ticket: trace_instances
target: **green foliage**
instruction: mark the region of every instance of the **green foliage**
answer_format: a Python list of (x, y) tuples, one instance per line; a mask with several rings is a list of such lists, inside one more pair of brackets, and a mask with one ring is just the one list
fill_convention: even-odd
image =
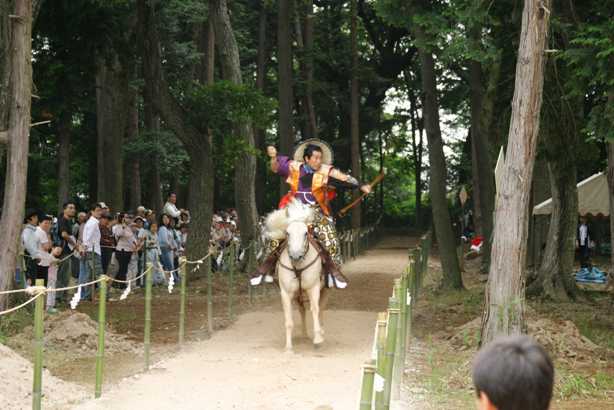
[(194, 124), (198, 124), (200, 129), (209, 128), (213, 130), (214, 135), (220, 135), (224, 137), (235, 137), (235, 124), (249, 122), (259, 128), (266, 128), (269, 124), (272, 117), (274, 106), (273, 100), (264, 96), (257, 90), (249, 86), (233, 84), (227, 81), (218, 81), (210, 86), (192, 83), (184, 97), (183, 102), (184, 106), (188, 108), (191, 119)]
[(589, 108), (589, 120), (584, 130), (590, 138), (597, 139), (606, 138), (610, 140), (614, 139), (614, 104), (608, 98), (614, 98), (614, 73), (612, 69), (614, 62), (614, 21), (611, 17), (611, 10), (603, 2), (588, 10), (590, 17), (574, 26), (566, 27), (566, 35), (570, 36), (569, 47), (563, 50), (558, 57), (566, 62), (572, 73), (572, 80), (568, 83), (570, 94), (586, 98)]

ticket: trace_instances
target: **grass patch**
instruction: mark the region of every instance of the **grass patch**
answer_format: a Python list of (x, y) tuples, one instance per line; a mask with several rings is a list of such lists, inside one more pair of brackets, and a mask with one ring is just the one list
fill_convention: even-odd
[(608, 393), (611, 395), (614, 390), (614, 375), (608, 374), (600, 371), (590, 376), (574, 373), (560, 368), (557, 373), (557, 381), (555, 385), (555, 397), (561, 400), (567, 400), (593, 398), (600, 399), (608, 399)]
[(31, 306), (27, 306), (12, 313), (4, 316), (0, 320), (0, 343), (6, 344), (8, 338), (22, 331), (27, 326), (33, 325), (33, 310)]
[(583, 336), (585, 336), (595, 343), (603, 347), (614, 350), (614, 325), (609, 325), (601, 320), (596, 320), (592, 318), (583, 317), (579, 317), (574, 320), (574, 322)]

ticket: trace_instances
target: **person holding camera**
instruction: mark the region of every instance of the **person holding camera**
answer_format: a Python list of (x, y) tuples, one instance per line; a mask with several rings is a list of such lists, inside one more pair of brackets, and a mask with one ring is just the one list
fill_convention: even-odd
[[(133, 220), (131, 215), (125, 214), (120, 214), (118, 217), (118, 223), (113, 228), (113, 233), (116, 240), (116, 247), (115, 252), (119, 267), (116, 279), (126, 281), (128, 269), (133, 253), (134, 253), (137, 240), (133, 230)], [(127, 286), (124, 284), (117, 284), (119, 288), (123, 289)]]

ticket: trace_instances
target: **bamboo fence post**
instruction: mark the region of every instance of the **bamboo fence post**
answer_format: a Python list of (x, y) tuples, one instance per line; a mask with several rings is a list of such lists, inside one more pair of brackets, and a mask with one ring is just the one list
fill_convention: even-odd
[(417, 247), (413, 252), (413, 258), (416, 263), (415, 275), (414, 294), (414, 298), (416, 303), (419, 297), (418, 292), (422, 284), (421, 272), (423, 264), (422, 261), (422, 257), (421, 248)]
[(179, 257), (179, 270), (181, 283), (180, 286), (180, 301), (179, 324), (179, 343), (181, 346), (184, 342), (185, 332), (185, 315), (187, 276), (187, 269), (186, 256)]
[[(34, 315), (34, 339), (33, 343), (34, 347), (34, 363), (33, 386), (33, 399), (32, 406), (33, 410), (40, 410), (42, 405), (42, 378), (43, 358), (44, 336), (44, 324), (45, 292), (39, 292), (36, 297)], [(34, 284), (38, 287), (44, 287), (44, 279), (37, 279)]]
[(229, 276), (228, 299), (228, 313), (229, 319), (233, 319), (233, 288), (234, 276), (236, 257), (236, 246), (234, 242), (230, 244), (229, 263)]
[(104, 359), (105, 341), (106, 315), (107, 283), (108, 277), (103, 274), (102, 279), (99, 283), (99, 294), (98, 331), (98, 345), (96, 357), (96, 368), (95, 391), (95, 398), (100, 398), (101, 393), (103, 378)]
[(395, 350), (393, 372), (391, 383), (393, 387), (392, 396), (397, 401), (400, 397), (400, 388), (402, 373), (404, 368), (403, 355), (403, 349), (404, 313), (404, 299), (402, 281), (400, 277), (394, 280), (394, 297), (398, 300), (399, 306), (398, 320)]
[(383, 363), (384, 359), (385, 343), (386, 336), (387, 318), (387, 312), (381, 312), (378, 314), (377, 327), (378, 328), (377, 335), (376, 345), (377, 355), (377, 365), (379, 374), (383, 374), (384, 370)]
[(385, 367), (385, 381), (384, 386), (383, 409), (386, 410), (390, 408), (390, 404), (393, 372), (397, 339), (397, 334), (399, 311), (399, 303), (397, 298), (393, 297), (389, 299), (388, 320), (388, 327), (386, 341), (385, 357), (384, 361)]
[(386, 337), (389, 324), (389, 319), (388, 312), (380, 312), (378, 315), (378, 321), (377, 323), (378, 329), (376, 374), (375, 378), (380, 380), (380, 382), (376, 382), (375, 393), (375, 409), (379, 410), (383, 409), (384, 393), (383, 385), (385, 380), (386, 360), (385, 349), (386, 351)]
[(151, 340), (150, 342), (151, 324), (151, 309), (152, 295), (153, 273), (152, 271), (153, 267), (152, 262), (146, 262), (146, 267), (147, 271), (145, 279), (145, 312), (144, 335), (144, 345), (145, 371), (148, 371), (150, 366), (150, 348)]
[[(207, 281), (207, 321), (208, 331), (210, 335), (213, 334), (214, 329), (213, 324), (213, 308), (212, 273), (213, 275), (212, 268), (212, 264), (211, 260), (205, 260), (205, 265)], [(210, 257), (213, 258), (213, 256)]]
[(407, 336), (408, 340), (411, 337), (412, 329), (413, 305), (414, 303), (414, 294), (415, 272), (415, 268), (416, 262), (412, 258), (409, 263), (408, 275), (407, 292), (407, 313), (406, 317), (407, 325)]
[(365, 362), (363, 366), (363, 376), (361, 394), (359, 410), (371, 410), (372, 408), (373, 397), (374, 379), (376, 367), (375, 364), (375, 360), (372, 359)]

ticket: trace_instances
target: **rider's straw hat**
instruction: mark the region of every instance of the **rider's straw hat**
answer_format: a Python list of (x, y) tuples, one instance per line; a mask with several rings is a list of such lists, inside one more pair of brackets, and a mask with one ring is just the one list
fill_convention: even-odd
[(330, 165), (333, 163), (334, 157), (332, 149), (328, 143), (319, 139), (314, 138), (310, 138), (299, 143), (295, 149), (293, 156), (293, 159), (296, 161), (303, 162), (303, 156), (305, 148), (309, 145), (315, 145), (321, 148), (322, 152), (322, 163), (325, 164)]

